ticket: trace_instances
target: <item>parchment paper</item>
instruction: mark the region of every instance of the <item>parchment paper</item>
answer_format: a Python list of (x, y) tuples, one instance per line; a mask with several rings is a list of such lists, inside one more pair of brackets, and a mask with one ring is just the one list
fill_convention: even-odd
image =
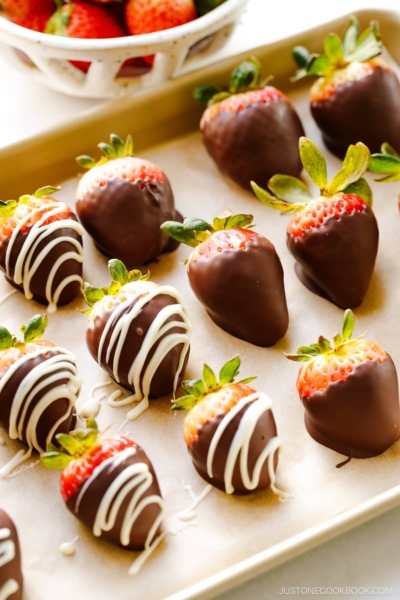
[[(246, 497), (230, 497), (215, 489), (197, 509), (196, 525), (165, 539), (137, 576), (127, 576), (128, 568), (138, 554), (122, 550), (97, 539), (67, 511), (58, 490), (58, 474), (37, 466), (11, 479), (0, 481), (0, 504), (15, 519), (21, 539), (25, 580), (25, 600), (76, 599), (159, 600), (350, 508), (399, 483), (400, 475), (400, 442), (378, 458), (353, 461), (342, 469), (334, 468), (343, 457), (315, 443), (306, 432), (303, 422), (303, 410), (295, 388), (298, 366), (285, 358), (282, 352), (295, 350), (299, 345), (316, 341), (320, 333), (330, 338), (341, 328), (343, 311), (306, 290), (294, 275), (294, 261), (286, 248), (285, 240), (286, 218), (262, 205), (250, 192), (245, 192), (220, 175), (203, 148), (198, 132), (142, 153), (165, 170), (172, 183), (178, 208), (187, 216), (198, 216), (208, 220), (228, 209), (254, 214), (258, 230), (273, 242), (283, 263), (290, 320), (289, 332), (274, 348), (262, 349), (236, 339), (221, 330), (210, 320), (190, 289), (185, 267), (180, 264), (191, 250), (185, 246), (150, 266), (152, 279), (158, 283), (175, 285), (189, 309), (193, 330), (188, 378), (199, 377), (204, 360), (217, 370), (232, 356), (239, 354), (242, 360), (241, 376), (258, 375), (254, 387), (271, 395), (279, 434), (284, 442), (278, 467), (278, 486), (294, 494), (294, 498), (282, 504), (269, 490)], [(369, 291), (361, 308), (356, 310), (356, 335), (365, 332), (388, 350), (396, 364), (400, 365), (399, 331), (400, 277), (399, 247), (400, 227), (397, 204), (398, 184), (374, 184), (375, 208), (381, 235), (377, 265)], [(183, 414), (170, 412), (170, 397), (152, 402), (149, 411), (122, 430), (144, 447), (155, 467), (168, 508), (167, 525), (177, 525), (176, 513), (192, 504), (182, 480), (200, 494), (206, 485), (193, 468), (182, 437)], [(50, 318), (46, 337), (75, 352), (79, 369), (85, 380), (78, 407), (86, 400), (93, 385), (107, 380), (107, 376), (89, 355), (84, 338), (87, 318), (76, 311), (85, 304), (79, 299)], [(21, 294), (16, 294), (0, 307), (0, 323), (15, 332), (33, 315), (44, 310), (42, 305), (26, 301)], [(85, 278), (97, 286), (108, 283), (107, 261), (85, 236)], [(130, 407), (110, 408), (104, 400), (98, 419), (100, 429), (111, 425), (110, 434), (117, 431)], [(321, 145), (320, 135), (309, 116), (307, 94), (297, 94), (295, 101), (309, 137)], [(7, 443), (0, 447), (0, 464), (4, 464), (22, 446), (1, 433)], [(64, 183), (59, 197), (73, 205), (77, 179)], [(69, 558), (60, 555), (59, 545), (77, 536), (76, 555)], [(329, 155), (330, 176), (340, 168), (340, 161)], [(0, 298), (12, 288), (0, 277)], [(113, 385), (104, 389), (110, 393), (117, 387)]]

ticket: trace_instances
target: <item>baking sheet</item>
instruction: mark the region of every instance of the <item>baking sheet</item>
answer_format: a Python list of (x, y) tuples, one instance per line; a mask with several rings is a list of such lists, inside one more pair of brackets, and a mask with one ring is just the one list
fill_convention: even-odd
[[(150, 146), (154, 132), (150, 129), (137, 145), (148, 145), (140, 154), (156, 162), (170, 177), (178, 208), (187, 216), (199, 216), (208, 220), (227, 209), (254, 214), (258, 230), (274, 243), (283, 264), (290, 321), (289, 333), (273, 349), (256, 348), (225, 333), (210, 320), (190, 289), (185, 268), (179, 263), (187, 257), (191, 249), (184, 247), (149, 266), (154, 282), (176, 286), (188, 308), (194, 330), (187, 378), (198, 377), (204, 360), (216, 369), (237, 353), (242, 357), (241, 377), (258, 375), (254, 387), (271, 395), (278, 432), (283, 441), (278, 472), (278, 485), (295, 496), (283, 504), (269, 490), (246, 497), (230, 497), (215, 489), (198, 508), (194, 525), (166, 538), (136, 577), (128, 577), (128, 568), (139, 553), (127, 552), (95, 538), (66, 510), (58, 490), (58, 475), (37, 465), (15, 477), (0, 482), (0, 503), (16, 520), (21, 539), (25, 580), (25, 600), (38, 600), (80, 598), (158, 600), (181, 592), (180, 598), (189, 597), (183, 590), (269, 548), (271, 561), (275, 546), (320, 525), (322, 531), (328, 521), (398, 486), (400, 473), (400, 442), (379, 457), (363, 461), (355, 459), (339, 471), (335, 466), (343, 457), (313, 442), (303, 426), (303, 410), (294, 387), (299, 366), (286, 360), (283, 353), (318, 339), (319, 333), (331, 338), (341, 326), (343, 311), (304, 289), (293, 272), (294, 261), (286, 249), (285, 232), (288, 219), (262, 205), (255, 197), (221, 176), (202, 146), (197, 130), (166, 143)], [(362, 308), (356, 309), (356, 334), (368, 330), (368, 336), (384, 346), (400, 366), (400, 346), (398, 342), (400, 289), (396, 284), (400, 275), (397, 247), (400, 231), (397, 204), (398, 184), (374, 185), (375, 209), (381, 233), (377, 267)], [(183, 481), (200, 494), (206, 485), (193, 468), (182, 437), (183, 413), (171, 413), (169, 398), (153, 401), (148, 412), (122, 430), (144, 447), (153, 462), (167, 506), (166, 526), (178, 527), (177, 514), (192, 503)], [(71, 157), (78, 152), (93, 151), (84, 132), (90, 130), (90, 140), (100, 141), (112, 129), (124, 135), (129, 125), (117, 117), (116, 103), (106, 120), (100, 110), (90, 118), (61, 131), (48, 137), (47, 151), (30, 160), (25, 181), (6, 170), (5, 152), (0, 157), (1, 190), (3, 198), (29, 191), (40, 173), (41, 185), (54, 184), (57, 174), (77, 172)], [(46, 336), (75, 353), (79, 369), (85, 380), (78, 407), (88, 398), (92, 386), (108, 379), (86, 351), (84, 336), (87, 318), (76, 311), (85, 303), (80, 299), (51, 317)], [(0, 308), (0, 323), (16, 332), (32, 315), (43, 311), (43, 307), (14, 293)], [(107, 261), (85, 236), (85, 278), (97, 286), (108, 282)], [(303, 121), (307, 135), (321, 145), (320, 135), (309, 116), (307, 92), (300, 89), (291, 95)], [(130, 407), (111, 408), (104, 401), (98, 419), (100, 427), (116, 433)], [(22, 447), (1, 433), (7, 443), (0, 447), (0, 465)], [(73, 205), (77, 178), (66, 180), (58, 197)], [(177, 134), (197, 121), (196, 109), (190, 109), (175, 126)], [(60, 544), (72, 539), (79, 534), (75, 556), (67, 558), (59, 553)], [(22, 164), (27, 149), (17, 145), (9, 153)], [(166, 94), (194, 85), (193, 74), (180, 87), (175, 82)], [(338, 171), (341, 161), (327, 155), (330, 175)], [(141, 117), (139, 98), (132, 127), (144, 127)], [(174, 126), (170, 119), (160, 136), (171, 136)], [(0, 298), (12, 288), (0, 278)], [(152, 102), (163, 114), (162, 94)], [(128, 111), (129, 101), (122, 101), (120, 115)], [(46, 139), (44, 135), (33, 143), (42, 147)], [(394, 21), (387, 16), (387, 27), (391, 26), (395, 35)], [(57, 158), (50, 156), (58, 146), (61, 150)], [(104, 390), (110, 393), (118, 388), (113, 384)], [(292, 46), (293, 40), (286, 42), (285, 53)], [(260, 57), (273, 56), (272, 48)], [(286, 58), (284, 73), (292, 65)], [(202, 74), (196, 82), (208, 81)], [(311, 34), (295, 42), (312, 39)], [(364, 14), (364, 21), (373, 16)]]

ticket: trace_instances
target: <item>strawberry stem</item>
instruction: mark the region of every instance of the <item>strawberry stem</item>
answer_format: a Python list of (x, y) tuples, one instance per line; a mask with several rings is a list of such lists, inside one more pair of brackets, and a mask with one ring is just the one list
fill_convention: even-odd
[(117, 134), (110, 134), (110, 144), (102, 142), (98, 144), (98, 148), (103, 152), (104, 156), (98, 161), (89, 156), (85, 155), (77, 156), (76, 161), (79, 166), (88, 170), (101, 165), (118, 158), (130, 157), (133, 156), (133, 140), (131, 135), (128, 136), (125, 142)]

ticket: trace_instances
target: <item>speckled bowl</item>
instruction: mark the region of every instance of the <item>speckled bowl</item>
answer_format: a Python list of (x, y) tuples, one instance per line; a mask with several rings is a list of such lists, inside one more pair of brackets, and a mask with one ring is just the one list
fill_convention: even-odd
[[(19, 26), (0, 17), (0, 40), (9, 46), (9, 57), (19, 67), (49, 86), (67, 94), (82, 97), (105, 98), (119, 97), (131, 94), (142, 89), (153, 87), (170, 78), (178, 77), (183, 69), (187, 71), (196, 69), (200, 58), (203, 64), (205, 58), (212, 55), (226, 43), (240, 19), (248, 0), (228, 0), (206, 15), (184, 25), (168, 30), (141, 35), (119, 38), (95, 40), (64, 38), (36, 32)], [(123, 66), (127, 59), (156, 54), (153, 66), (135, 68)], [(86, 61), (91, 63), (88, 73), (84, 73), (68, 61)]]

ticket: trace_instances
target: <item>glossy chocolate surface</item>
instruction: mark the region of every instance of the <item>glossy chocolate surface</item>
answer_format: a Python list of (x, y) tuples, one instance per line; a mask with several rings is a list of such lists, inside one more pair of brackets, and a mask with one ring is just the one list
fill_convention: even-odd
[(394, 72), (385, 68), (378, 67), (362, 78), (345, 84), (337, 88), (333, 95), (321, 101), (311, 102), (311, 113), (322, 133), (325, 144), (336, 155), (343, 158), (350, 144), (355, 144), (360, 141), (367, 145), (372, 153), (380, 152), (381, 143), (388, 142), (400, 153), (400, 83)]
[[(20, 600), (22, 596), (23, 586), (23, 578), (21, 568), (21, 555), (18, 534), (15, 525), (6, 512), (0, 509), (0, 529), (7, 529), (10, 531), (10, 535), (1, 539), (0, 538), (0, 597), (2, 597), (2, 591), (6, 589), (6, 587), (10, 580), (14, 580), (19, 589), (10, 595), (4, 596), (8, 600)], [(1, 545), (5, 542), (8, 548), (3, 551), (12, 550), (15, 556), (10, 560), (1, 565), (2, 561), (3, 553), (1, 549)]]
[(129, 270), (142, 265), (155, 258), (169, 247), (169, 237), (160, 228), (165, 221), (174, 219), (175, 213), (173, 192), (167, 178), (162, 182), (155, 180), (150, 182), (142, 180), (138, 180), (133, 183), (126, 179), (116, 177), (105, 180), (103, 187), (98, 182), (90, 192), (86, 192), (85, 196), (77, 199), (76, 206), (78, 217), (101, 251), (113, 258), (123, 261)]
[(351, 214), (345, 213), (340, 216), (340, 223), (333, 217), (327, 220), (325, 224), (316, 229), (308, 230), (303, 236), (296, 238), (288, 234), (287, 239), (288, 248), (303, 270), (303, 275), (308, 281), (307, 287), (313, 291), (322, 295), (338, 306), (346, 309), (356, 307), (361, 304), (368, 289), (373, 272), (378, 249), (379, 233), (376, 219), (371, 208), (367, 207), (364, 213), (356, 212)]
[(208, 152), (222, 172), (226, 174), (238, 184), (246, 189), (250, 189), (250, 181), (254, 181), (262, 187), (266, 187), (268, 180), (277, 173), (299, 176), (302, 170), (298, 147), (299, 138), (305, 134), (298, 115), (288, 99), (284, 97), (276, 101), (271, 101), (265, 104), (260, 102), (246, 106), (243, 110), (233, 113), (221, 110), (214, 118), (205, 122), (203, 130), (203, 142)]
[[(139, 497), (143, 499), (153, 495), (161, 496), (159, 485), (152, 464), (143, 450), (138, 446), (136, 454), (128, 458), (116, 466), (112, 463), (93, 479), (81, 497), (78, 508), (76, 509), (78, 496), (84, 484), (80, 486), (75, 494), (67, 500), (67, 506), (71, 513), (92, 530), (94, 525), (97, 513), (102, 500), (112, 484), (121, 472), (131, 465), (142, 463), (148, 466), (153, 478), (152, 485)], [(121, 547), (131, 550), (139, 550), (143, 549), (150, 530), (160, 513), (160, 505), (151, 502), (142, 511), (134, 523), (130, 533), (130, 541), (128, 546)], [(110, 531), (103, 531), (101, 537), (108, 540), (117, 545), (122, 545), (120, 540), (122, 523), (130, 502), (140, 486), (140, 483), (127, 493), (117, 513), (115, 524)], [(155, 532), (154, 539), (158, 535), (160, 528)], [(114, 457), (117, 461), (118, 454)]]
[(247, 241), (245, 249), (225, 250), (210, 258), (196, 257), (188, 261), (188, 275), (192, 289), (215, 323), (230, 334), (258, 346), (266, 347), (274, 345), (287, 332), (289, 320), (284, 286), (282, 265), (273, 245), (261, 235), (257, 235), (251, 241)]
[[(249, 408), (249, 403), (236, 415), (228, 425), (217, 445), (213, 463), (213, 475), (211, 479), (207, 472), (207, 458), (210, 446), (215, 433), (225, 415), (221, 415), (208, 421), (200, 428), (197, 439), (188, 449), (195, 468), (203, 479), (219, 489), (225, 492), (224, 473), (228, 455), (234, 437), (244, 414)], [(268, 410), (262, 414), (258, 421), (250, 441), (248, 460), (248, 468), (250, 476), (252, 476), (256, 462), (271, 438), (277, 436), (277, 430), (272, 410)], [(267, 461), (263, 464), (259, 482), (255, 490), (248, 490), (243, 482), (240, 470), (240, 455), (235, 464), (232, 481), (234, 489), (234, 494), (241, 495), (268, 488), (270, 484)], [(278, 460), (278, 451), (274, 457), (274, 470), (276, 471)]]
[[(45, 410), (40, 417), (36, 431), (37, 439), (40, 446), (44, 451), (46, 448), (46, 440), (49, 433), (54, 426), (66, 413), (68, 409), (69, 403), (68, 398), (62, 398), (63, 386), (69, 383), (66, 378), (60, 378), (45, 386), (35, 395), (28, 408), (24, 422), (21, 441), (27, 444), (25, 425), (29, 422), (29, 418), (35, 408), (41, 399), (51, 390), (58, 387), (60, 388), (60, 397), (52, 402)], [(37, 366), (44, 363), (52, 357), (61, 354), (48, 347), (46, 355), (42, 354), (23, 362), (7, 382), (0, 393), (0, 426), (9, 432), (11, 408), (18, 388), (27, 375)], [(72, 428), (76, 420), (75, 408), (73, 407), (68, 416), (57, 428), (55, 435), (59, 433), (68, 433)], [(56, 375), (59, 371), (53, 371), (50, 376)], [(54, 436), (53, 442), (56, 441)], [(60, 371), (64, 370), (60, 367)]]
[(308, 398), (300, 398), (306, 410), (305, 423), (309, 434), (318, 442), (344, 455), (355, 458), (367, 458), (381, 454), (397, 441), (400, 435), (400, 411), (397, 373), (392, 359), (388, 356), (382, 363), (374, 360), (359, 364), (345, 381), (332, 382), (325, 392), (317, 392)]
[[(34, 274), (31, 280), (30, 287), (34, 300), (44, 304), (48, 304), (46, 297), (46, 286), (49, 275), (53, 267), (57, 260), (67, 253), (72, 252), (76, 253), (76, 246), (66, 240), (57, 244), (51, 249), (47, 253)], [(82, 277), (82, 264), (75, 260), (71, 259), (62, 262), (55, 275), (51, 291), (52, 296), (60, 284), (69, 277), (75, 275)], [(54, 240), (65, 236), (77, 241), (82, 245), (82, 238), (72, 229), (67, 227), (58, 229), (42, 239), (39, 243), (33, 254), (31, 264), (46, 246)], [(29, 233), (23, 233), (19, 232), (16, 237), (11, 254), (10, 261), (10, 277), (5, 276), (9, 283), (19, 290), (23, 292), (23, 286), (15, 284), (13, 280), (15, 266), (19, 255)], [(79, 281), (73, 281), (65, 286), (57, 303), (59, 307), (67, 304), (73, 300), (80, 291), (81, 285)], [(0, 268), (5, 273), (6, 254), (9, 241), (7, 238), (0, 246)], [(70, 219), (77, 220), (75, 215), (71, 214)]]
[[(120, 380), (119, 384), (128, 389), (133, 389), (128, 380), (128, 375), (134, 360), (141, 348), (145, 337), (154, 320), (163, 308), (177, 304), (176, 300), (167, 294), (159, 294), (144, 305), (140, 313), (132, 322), (128, 331), (119, 362), (119, 374)], [(174, 386), (174, 381), (179, 364), (182, 348), (182, 343), (173, 347), (166, 355), (153, 376), (150, 387), (150, 397), (156, 398), (172, 393)], [(98, 357), (98, 350), (102, 334), (107, 323), (112, 316), (114, 311), (120, 304), (116, 303), (112, 309), (106, 312), (101, 316), (95, 316), (94, 327), (87, 327), (86, 338), (88, 348), (93, 358), (97, 361)], [(112, 348), (108, 362), (106, 358), (107, 348), (115, 327), (111, 326), (104, 343), (102, 353), (100, 366), (113, 378), (113, 363), (116, 347)], [(166, 336), (172, 333), (182, 333), (183, 329), (175, 326), (158, 339), (148, 354), (141, 372), (145, 373), (146, 368), (160, 343)], [(178, 382), (178, 388), (183, 380), (189, 355), (188, 351)], [(174, 314), (164, 322), (183, 321), (179, 315)], [(122, 313), (121, 317), (132, 309), (132, 304)]]

